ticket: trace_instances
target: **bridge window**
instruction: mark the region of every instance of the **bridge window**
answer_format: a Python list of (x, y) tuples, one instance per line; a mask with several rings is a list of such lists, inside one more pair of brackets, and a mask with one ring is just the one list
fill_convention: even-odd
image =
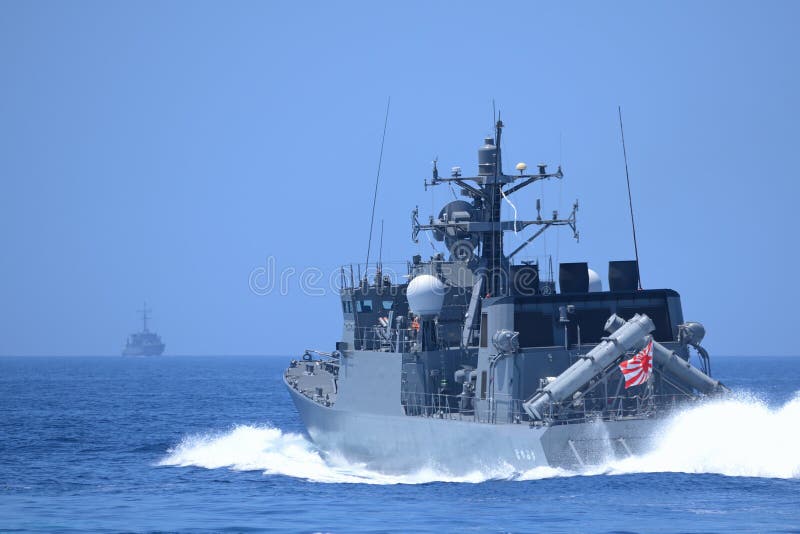
[(343, 308), (344, 313), (348, 313), (348, 314), (352, 313), (352, 302), (349, 300), (342, 302)]
[(382, 303), (383, 310), (387, 310), (385, 311), (391, 310), (393, 305), (393, 301), (391, 300), (383, 300)]
[(356, 301), (357, 306), (356, 307), (358, 313), (369, 313), (373, 312), (373, 301), (370, 299), (365, 299), (363, 300)]
[(520, 331), (519, 340), (520, 346), (525, 347), (530, 347), (553, 346), (554, 342), (553, 327), (553, 316), (539, 312), (516, 312), (514, 315), (515, 330)]

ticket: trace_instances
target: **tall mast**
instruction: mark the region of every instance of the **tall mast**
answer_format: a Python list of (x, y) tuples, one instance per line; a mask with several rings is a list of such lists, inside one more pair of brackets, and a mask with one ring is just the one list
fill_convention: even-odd
[(148, 331), (147, 325), (148, 315), (149, 310), (148, 309), (145, 301), (143, 305), (143, 309), (138, 311), (142, 312), (143, 327), (143, 331), (146, 332)]
[[(455, 256), (456, 248), (470, 243), (469, 235), (480, 236), (481, 249), (479, 263), (472, 269), (478, 274), (483, 274), (486, 279), (486, 294), (493, 297), (509, 294), (509, 260), (550, 227), (566, 225), (572, 229), (574, 237), (578, 238), (576, 222), (577, 202), (573, 205), (572, 213), (566, 218), (559, 218), (557, 211), (553, 211), (552, 218), (542, 218), (539, 212), (535, 220), (501, 221), (501, 205), (504, 198), (538, 181), (553, 178), (561, 179), (563, 175), (560, 166), (555, 173), (548, 172), (544, 164), (538, 165), (538, 173), (527, 174), (527, 164), (519, 163), (516, 168), (519, 174), (505, 175), (502, 169), (501, 139), (503, 123), (498, 117), (495, 126), (495, 138), (487, 137), (478, 151), (478, 176), (462, 177), (460, 167), (453, 167), (450, 179), (440, 176), (435, 165), (431, 182), (425, 181), (425, 187), (447, 182), (456, 184), (462, 188), (462, 194), (471, 198), (476, 212), (475, 217), (464, 213), (462, 207), (457, 217), (451, 218), (446, 209), (440, 219), (431, 218), (429, 224), (420, 224), (416, 208), (412, 213), (412, 240), (417, 241), (418, 233), (423, 230), (432, 231), (440, 242), (447, 232), (460, 236), (452, 244), (451, 253)], [(538, 230), (506, 257), (503, 248), (503, 232), (511, 230), (520, 232), (529, 226), (539, 226)]]
[(485, 143), (479, 150), (479, 173), (483, 178), (483, 184), (481, 188), (483, 192), (486, 220), (489, 224), (488, 230), (484, 235), (482, 252), (487, 278), (486, 290), (488, 295), (495, 296), (505, 293), (503, 270), (505, 259), (503, 255), (503, 232), (495, 227), (501, 220), (502, 193), (501, 189), (504, 184), (502, 178), (500, 139), (503, 125), (502, 121), (498, 119), (495, 125), (495, 138), (486, 138)]

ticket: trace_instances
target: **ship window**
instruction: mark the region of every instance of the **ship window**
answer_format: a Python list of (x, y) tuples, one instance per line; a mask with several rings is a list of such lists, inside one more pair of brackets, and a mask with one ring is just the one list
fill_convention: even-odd
[(382, 303), (383, 309), (389, 311), (387, 310), (391, 310), (393, 305), (393, 301), (391, 300), (383, 300)]
[(514, 315), (515, 330), (520, 331), (519, 340), (520, 346), (525, 347), (554, 346), (553, 323), (553, 316), (539, 312), (516, 312)]
[(343, 309), (344, 313), (348, 313), (348, 314), (352, 313), (352, 302), (349, 300), (345, 301), (343, 301)]
[(371, 313), (373, 310), (373, 301), (370, 299), (361, 300), (357, 301), (357, 313)]
[(488, 313), (481, 313), (480, 336), (480, 347), (488, 347)]

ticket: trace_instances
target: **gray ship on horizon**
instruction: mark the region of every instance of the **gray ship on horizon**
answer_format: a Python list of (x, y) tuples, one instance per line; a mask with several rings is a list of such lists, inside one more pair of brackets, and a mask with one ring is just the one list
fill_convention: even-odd
[(122, 356), (158, 356), (162, 355), (165, 349), (165, 345), (158, 334), (148, 330), (148, 313), (153, 310), (148, 309), (145, 302), (142, 310), (139, 310), (142, 316), (142, 331), (133, 333), (129, 336), (122, 352)]
[[(534, 183), (564, 178), (560, 165), (553, 173), (542, 163), (530, 174), (525, 163), (516, 164), (516, 174), (503, 173), (501, 150), (502, 121), (497, 120), (494, 134), (479, 148), (477, 176), (462, 176), (461, 167), (453, 167), (449, 177), (440, 176), (436, 162), (426, 187), (448, 184), (466, 198), (450, 202), (423, 224), (416, 208), (412, 213), (412, 241), (423, 231), (446, 246), (449, 256), (437, 252), (427, 260), (418, 255), (406, 264), (404, 277), (393, 277), (379, 260), (375, 266), (341, 268), (342, 337), (329, 352), (307, 350), (287, 368), (283, 378), (309, 435), (321, 449), (383, 471), (408, 471), (431, 465), (457, 473), (510, 465), (520, 472), (540, 465), (578, 467), (646, 451), (660, 422), (682, 408), (728, 390), (711, 376), (708, 352), (700, 345), (706, 332), (700, 323), (684, 321), (680, 295), (672, 289), (642, 289), (637, 260), (609, 261), (607, 287), (586, 262), (560, 263), (556, 287), (551, 258), (548, 262), (520, 261), (519, 253), (550, 228), (564, 226), (577, 238), (577, 201), (568, 216), (544, 215), (538, 199), (534, 218), (503, 220), (500, 207), (516, 192)], [(515, 250), (504, 250), (504, 233), (534, 230)], [(690, 352), (697, 352), (700, 369), (690, 364)]]

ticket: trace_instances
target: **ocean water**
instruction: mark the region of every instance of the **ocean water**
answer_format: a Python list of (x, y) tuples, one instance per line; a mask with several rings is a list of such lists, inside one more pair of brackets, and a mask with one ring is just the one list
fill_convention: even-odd
[(476, 472), (458, 478), (427, 465), (414, 472), (390, 475), (372, 472), (330, 454), (323, 457), (307, 439), (279, 376), (288, 358), (262, 357), (1, 357), (0, 362), (0, 531), (43, 531), (410, 532), (800, 532), (800, 357), (729, 357), (713, 359), (715, 375), (739, 392), (734, 398), (699, 407), (666, 424), (659, 446), (650, 453), (577, 472), (546, 468), (518, 474), (512, 471)]

